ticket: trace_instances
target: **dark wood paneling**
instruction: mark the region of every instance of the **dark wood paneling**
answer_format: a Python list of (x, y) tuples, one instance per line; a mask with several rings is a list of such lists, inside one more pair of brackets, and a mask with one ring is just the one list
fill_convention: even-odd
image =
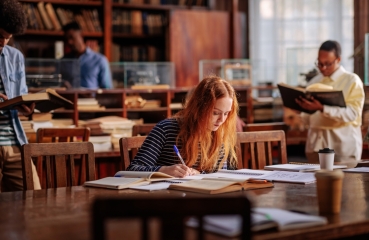
[(365, 33), (369, 32), (369, 1), (365, 0), (355, 0), (354, 3), (354, 47), (355, 51), (354, 66), (354, 72), (359, 75), (359, 76), (364, 82), (364, 39)]
[(229, 58), (230, 56), (229, 42), (230, 30), (230, 18), (228, 12), (208, 11), (195, 11), (180, 10), (176, 11), (172, 11), (170, 15), (170, 44), (170, 61), (175, 62), (176, 72), (176, 87), (190, 87), (196, 85), (199, 81), (199, 60), (206, 59), (214, 59)]

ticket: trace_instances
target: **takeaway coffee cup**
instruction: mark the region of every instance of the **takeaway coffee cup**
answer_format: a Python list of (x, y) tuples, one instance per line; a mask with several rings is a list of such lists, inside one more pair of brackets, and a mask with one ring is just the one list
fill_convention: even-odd
[(334, 157), (335, 153), (333, 149), (325, 148), (324, 149), (320, 149), (318, 153), (319, 155), (320, 168), (322, 169), (329, 170), (333, 170), (334, 161)]
[(336, 214), (340, 212), (341, 206), (342, 188), (342, 184), (344, 173), (340, 170), (331, 171), (327, 170), (320, 170), (315, 173), (317, 188), (317, 194), (320, 214)]

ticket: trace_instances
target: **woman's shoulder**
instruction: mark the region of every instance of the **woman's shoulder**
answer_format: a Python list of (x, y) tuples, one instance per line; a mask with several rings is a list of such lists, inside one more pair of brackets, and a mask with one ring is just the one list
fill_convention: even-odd
[(168, 118), (166, 119), (165, 119), (159, 122), (156, 126), (163, 128), (174, 127), (179, 127), (178, 122), (175, 118)]

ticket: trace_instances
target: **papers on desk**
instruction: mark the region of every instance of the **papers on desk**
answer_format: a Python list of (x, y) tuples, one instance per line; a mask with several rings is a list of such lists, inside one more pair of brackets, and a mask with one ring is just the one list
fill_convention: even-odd
[(283, 171), (269, 171), (259, 170), (243, 169), (238, 170), (220, 170), (216, 173), (212, 174), (208, 174), (206, 178), (211, 178), (213, 177), (218, 178), (241, 179), (245, 180), (252, 179), (264, 179), (269, 181), (282, 182), (292, 183), (305, 184), (313, 183), (316, 181), (314, 173), (293, 172)]
[[(280, 231), (301, 228), (324, 225), (328, 222), (325, 217), (303, 214), (275, 208), (253, 208), (251, 211), (251, 230), (255, 232), (271, 228), (276, 228)], [(241, 225), (241, 217), (237, 215), (217, 215), (213, 216), (204, 216), (204, 229), (208, 231), (230, 237), (234, 237), (240, 235)], [(187, 226), (194, 227), (198, 227), (198, 221), (194, 218), (190, 218), (186, 223)]]
[[(284, 171), (303, 172), (307, 172), (320, 170), (320, 165), (318, 164), (305, 164), (301, 163), (303, 164), (280, 164), (265, 166), (264, 169), (267, 170), (275, 170)], [(338, 169), (347, 168), (347, 165), (335, 165), (334, 164), (333, 169)]]
[(356, 168), (345, 169), (342, 171), (346, 172), (353, 173), (369, 173), (369, 167), (358, 167)]

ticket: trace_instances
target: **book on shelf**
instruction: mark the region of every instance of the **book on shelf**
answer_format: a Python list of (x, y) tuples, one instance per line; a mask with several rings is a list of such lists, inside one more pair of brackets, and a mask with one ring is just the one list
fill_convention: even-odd
[(37, 121), (35, 122), (42, 121), (48, 121), (52, 120), (52, 113), (44, 113), (34, 112), (31, 117), (33, 121)]
[[(257, 207), (251, 209), (251, 231), (255, 232), (268, 229), (276, 229), (280, 231), (318, 226), (324, 225), (328, 222), (326, 217), (311, 215), (275, 208), (269, 208)], [(242, 218), (238, 215), (220, 215), (210, 216), (211, 215), (203, 217), (204, 230), (229, 237), (238, 237), (241, 233), (241, 228)], [(199, 224), (196, 218), (193, 217), (186, 221), (186, 226), (197, 228)]]
[(263, 179), (268, 181), (281, 182), (289, 183), (304, 184), (308, 184), (313, 183), (316, 181), (314, 173), (308, 172), (298, 172), (280, 171), (276, 171), (254, 170), (250, 169), (228, 170), (224, 170), (222, 169), (215, 173), (207, 174), (207, 179), (212, 178), (219, 178), (238, 179), (242, 180), (255, 179)]
[(63, 107), (69, 107), (74, 106), (72, 102), (59, 95), (55, 90), (49, 88), (42, 91), (36, 93), (23, 95), (10, 99), (0, 103), (0, 109), (4, 110), (11, 109), (15, 107), (23, 104), (28, 105), (32, 104), (33, 102), (37, 103), (35, 108), (41, 112), (49, 112), (52, 110)]
[(205, 178), (201, 179), (188, 181), (181, 183), (175, 184), (171, 184), (168, 189), (194, 192), (208, 194), (217, 194), (237, 191), (248, 190), (273, 187), (273, 183), (265, 181), (252, 181), (248, 180), (244, 181), (243, 180), (239, 180), (219, 179), (221, 178), (215, 179), (206, 179)]
[(309, 89), (309, 90), (297, 87), (282, 83), (278, 84), (278, 88), (280, 92), (284, 106), (295, 110), (304, 112), (309, 113), (313, 113), (316, 111), (311, 111), (304, 109), (296, 103), (295, 99), (299, 99), (301, 97), (309, 100), (312, 97), (317, 100), (322, 104), (325, 105), (342, 107), (346, 107), (345, 98), (344, 100), (343, 92), (341, 91), (325, 89)]
[(53, 7), (51, 3), (46, 3), (45, 6), (46, 11), (53, 26), (54, 30), (61, 30), (61, 26), (55, 12)]
[(45, 27), (47, 30), (51, 30), (53, 29), (53, 25), (46, 11), (45, 7), (44, 2), (39, 2), (37, 5), (37, 7), (41, 16), (43, 22)]
[[(281, 164), (269, 165), (264, 167), (265, 170), (270, 170), (287, 171), (300, 172), (304, 172), (315, 171), (320, 170), (320, 164), (297, 164), (289, 163), (287, 164)], [(335, 165), (334, 164), (333, 169), (340, 169), (347, 168), (347, 165)]]

